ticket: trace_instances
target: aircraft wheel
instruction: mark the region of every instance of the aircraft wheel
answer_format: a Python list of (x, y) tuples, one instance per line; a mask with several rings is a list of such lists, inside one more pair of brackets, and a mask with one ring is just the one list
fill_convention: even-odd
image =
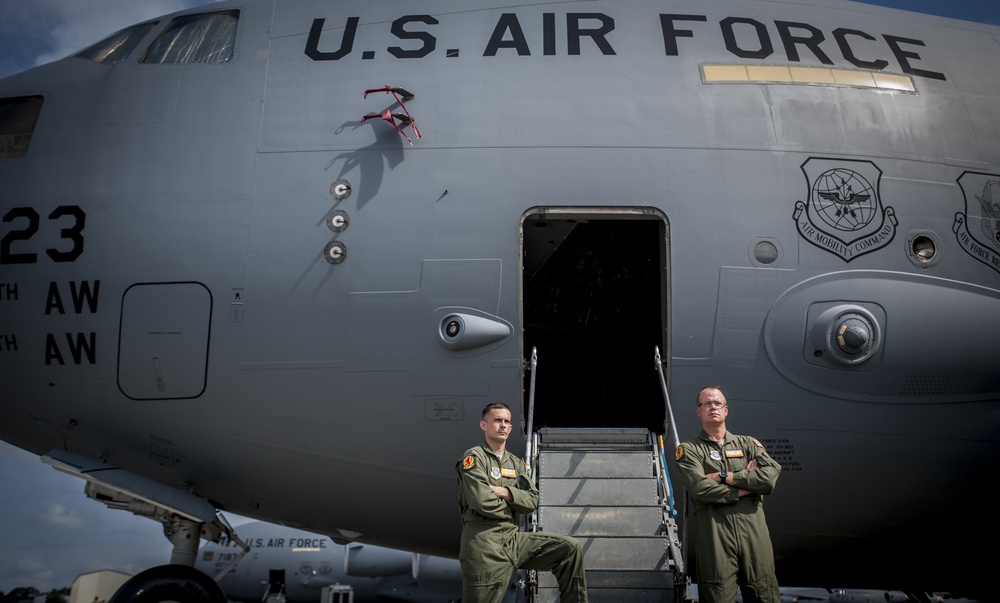
[(123, 584), (110, 599), (109, 603), (226, 603), (226, 597), (217, 583), (202, 572), (192, 567), (174, 564), (154, 567), (139, 573)]

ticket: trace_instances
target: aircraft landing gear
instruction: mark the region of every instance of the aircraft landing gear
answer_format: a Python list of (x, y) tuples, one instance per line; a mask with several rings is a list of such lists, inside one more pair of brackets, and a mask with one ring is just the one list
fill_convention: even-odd
[(188, 566), (194, 566), (199, 546), (202, 528), (202, 523), (175, 517), (170, 521), (164, 521), (164, 533), (173, 545), (170, 564)]
[(176, 564), (172, 564), (153, 567), (144, 571), (131, 578), (117, 590), (108, 603), (226, 603), (226, 597), (216, 581), (194, 567)]
[[(194, 567), (202, 534), (206, 532), (217, 534), (215, 530), (207, 529), (203, 522), (194, 521), (174, 515), (160, 518), (164, 525), (164, 534), (174, 545), (170, 564), (153, 567), (137, 574), (120, 587), (108, 603), (227, 603), (226, 596), (216, 580), (226, 574), (242, 556), (241, 554), (214, 579)], [(229, 537), (241, 544), (229, 526), (223, 522)], [(244, 546), (244, 553), (249, 548)]]
[[(112, 596), (110, 603), (228, 603), (218, 581), (234, 567), (251, 548), (237, 536), (223, 515), (208, 501), (193, 494), (192, 489), (185, 491), (170, 487), (114, 466), (109, 466), (106, 462), (63, 450), (52, 450), (42, 460), (59, 470), (86, 479), (85, 495), (113, 509), (125, 510), (163, 523), (165, 535), (174, 546), (170, 563), (143, 571), (130, 579)], [(217, 575), (214, 579), (194, 567), (201, 538), (219, 543), (224, 536), (242, 549)]]
[[(175, 516), (163, 518), (164, 534), (174, 545), (170, 564), (153, 567), (137, 574), (120, 587), (108, 603), (227, 603), (226, 597), (217, 581), (194, 567), (200, 541), (206, 524)], [(236, 564), (231, 564), (216, 578), (220, 578)], [(231, 538), (235, 539), (235, 535), (226, 523)]]
[[(122, 585), (108, 603), (227, 603), (226, 597), (217, 581), (228, 572), (249, 548), (235, 534), (221, 516), (216, 517), (217, 525), (210, 525), (174, 515), (157, 517), (164, 523), (164, 535), (174, 544), (170, 564), (154, 567), (139, 573)], [(220, 531), (224, 531), (231, 540), (242, 545), (243, 551), (214, 579), (194, 567), (201, 536), (215, 541)]]

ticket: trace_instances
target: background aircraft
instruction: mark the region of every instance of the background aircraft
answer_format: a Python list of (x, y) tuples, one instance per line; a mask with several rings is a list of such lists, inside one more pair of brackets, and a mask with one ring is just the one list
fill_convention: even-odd
[[(271, 600), (292, 603), (320, 603), (324, 587), (350, 587), (352, 600), (358, 603), (393, 600), (415, 602), (440, 603), (459, 600), (461, 595), (461, 576), (457, 560), (422, 556), (407, 552), (356, 543), (336, 544), (329, 538), (303, 531), (259, 522), (240, 526), (240, 536), (253, 548), (218, 583), (229, 600), (250, 603)], [(202, 545), (195, 567), (211, 576), (215, 576), (243, 550), (236, 543), (224, 541)]]
[[(970, 458), (994, 460), (996, 400), (996, 253), (993, 197), (998, 163), (994, 28), (858, 7), (749, 3), (677, 7), (589, 3), (577, 13), (528, 4), (522, 9), (434, 10), (281, 2), (218, 6), (139, 26), (71, 58), (3, 80), (3, 246), (3, 438), (93, 480), (95, 497), (152, 501), (164, 512), (209, 522), (216, 507), (342, 537), (453, 554), (456, 540), (451, 462), (475, 435), (478, 408), (491, 399), (523, 400), (527, 351), (540, 348), (538, 425), (636, 425), (662, 430), (663, 412), (648, 358), (654, 345), (666, 351), (671, 390), (680, 398), (709, 380), (725, 384), (741, 430), (766, 439), (788, 469), (769, 512), (784, 576), (811, 576), (847, 551), (858, 579), (967, 586), (987, 574), (975, 562), (922, 554), (927, 542), (949, 549), (973, 544), (949, 503), (973, 496)], [(383, 484), (411, 493), (423, 521), (414, 526)], [(358, 485), (347, 498), (333, 496), (340, 483)], [(682, 433), (695, 425), (681, 414)]]

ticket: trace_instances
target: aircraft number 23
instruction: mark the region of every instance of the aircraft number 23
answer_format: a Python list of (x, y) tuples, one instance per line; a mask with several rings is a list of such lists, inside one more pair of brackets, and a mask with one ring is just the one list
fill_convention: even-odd
[[(23, 248), (40, 230), (40, 215), (31, 207), (16, 207), (9, 210), (3, 217), (3, 222), (10, 223), (17, 221), (16, 228), (7, 233), (0, 241), (0, 264), (31, 264), (37, 262), (37, 253), (25, 252)], [(60, 239), (68, 241), (62, 248), (50, 248), (45, 250), (47, 255), (55, 262), (73, 262), (82, 254), (84, 246), (83, 232), (86, 215), (79, 206), (58, 206), (46, 217), (50, 221), (58, 221), (67, 227), (60, 229)]]

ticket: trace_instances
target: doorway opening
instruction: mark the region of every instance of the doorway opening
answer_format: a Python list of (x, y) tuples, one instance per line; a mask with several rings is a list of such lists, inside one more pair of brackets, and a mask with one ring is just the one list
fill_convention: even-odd
[(268, 577), (268, 589), (263, 600), (267, 603), (283, 603), (286, 597), (285, 588), (286, 584), (285, 579), (285, 569), (270, 569)]
[[(668, 359), (669, 235), (666, 217), (652, 209), (614, 210), (538, 208), (522, 216), (522, 264), (521, 285), (522, 355), (529, 362), (533, 349), (537, 349), (533, 427), (643, 427), (662, 434), (665, 414), (661, 387), (654, 361), (657, 346), (663, 359)], [(524, 414), (529, 409), (530, 363), (522, 374)]]

